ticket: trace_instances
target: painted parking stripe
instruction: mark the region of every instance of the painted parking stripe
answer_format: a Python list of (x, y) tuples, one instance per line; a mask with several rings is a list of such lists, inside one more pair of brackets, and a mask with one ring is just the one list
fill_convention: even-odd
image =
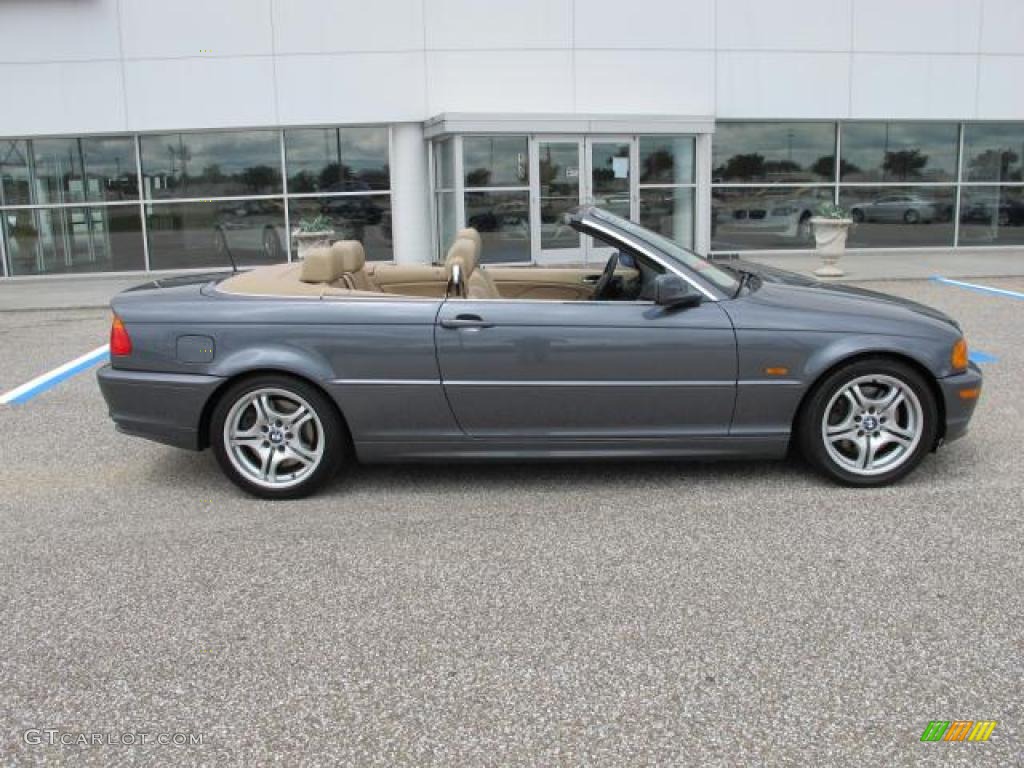
[(977, 350), (969, 350), (969, 359), (977, 364), (994, 363), (998, 362), (998, 358), (996, 356)]
[(35, 378), (11, 390), (0, 395), (0, 404), (21, 404), (54, 387), (66, 380), (105, 361), (109, 358), (109, 345), (106, 344), (98, 348)]
[(984, 293), (1019, 299), (1024, 299), (1024, 293), (956, 280), (947, 278), (940, 276), (933, 276), (931, 280), (938, 282)]

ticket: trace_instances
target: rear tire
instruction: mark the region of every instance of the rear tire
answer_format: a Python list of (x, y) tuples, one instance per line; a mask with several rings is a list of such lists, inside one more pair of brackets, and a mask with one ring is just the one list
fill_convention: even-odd
[(210, 444), (222, 470), (238, 487), (255, 496), (267, 499), (295, 499), (313, 494), (331, 480), (348, 457), (347, 431), (336, 407), (320, 390), (305, 381), (282, 374), (262, 374), (242, 380), (228, 387), (214, 407), (210, 422)]
[(816, 386), (803, 406), (797, 425), (797, 439), (802, 455), (817, 471), (842, 484), (858, 487), (878, 487), (896, 482), (914, 470), (935, 444), (938, 431), (938, 408), (928, 384), (916, 370), (901, 362), (883, 358), (870, 358), (850, 363), (829, 375)]

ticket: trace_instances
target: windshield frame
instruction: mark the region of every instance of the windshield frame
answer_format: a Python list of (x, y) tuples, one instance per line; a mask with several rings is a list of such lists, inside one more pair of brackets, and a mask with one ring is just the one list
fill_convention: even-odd
[[(692, 251), (645, 227), (594, 206), (583, 206), (568, 214), (568, 223), (575, 229), (585, 234), (597, 234), (613, 238), (625, 248), (639, 251), (662, 263), (689, 283), (707, 298), (714, 301), (732, 299), (740, 282), (717, 266)], [(723, 278), (720, 283), (705, 277), (704, 273), (712, 271)]]

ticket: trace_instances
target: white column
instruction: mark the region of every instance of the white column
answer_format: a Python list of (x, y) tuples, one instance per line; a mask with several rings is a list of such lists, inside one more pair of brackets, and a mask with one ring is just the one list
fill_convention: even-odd
[(696, 145), (696, 169), (695, 212), (696, 216), (695, 227), (694, 250), (698, 253), (705, 256), (711, 251), (711, 224), (712, 206), (711, 187), (712, 165), (712, 133), (707, 133), (697, 134)]
[(392, 125), (391, 166), (392, 233), (395, 261), (399, 263), (429, 263), (432, 259), (431, 227), (429, 197), (430, 191), (427, 155), (427, 144), (424, 138), (422, 125), (418, 123), (400, 123)]

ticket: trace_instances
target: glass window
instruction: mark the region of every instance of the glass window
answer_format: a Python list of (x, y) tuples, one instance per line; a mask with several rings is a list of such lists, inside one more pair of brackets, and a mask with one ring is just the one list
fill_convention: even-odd
[(465, 187), (509, 187), (524, 186), (529, 183), (529, 168), (527, 142), (526, 136), (510, 136), (492, 137), (471, 136), (463, 138), (463, 164)]
[(450, 139), (433, 143), (435, 185), (437, 189), (454, 189), (455, 183), (454, 156), (454, 141)]
[(8, 261), (12, 275), (96, 272), (141, 270), (145, 268), (140, 216), (138, 206), (69, 207), (34, 209), (10, 209), (0, 212)]
[(959, 241), (961, 245), (1024, 245), (1024, 187), (994, 186), (966, 186), (961, 189)]
[(652, 188), (640, 190), (640, 211), (639, 224), (664, 236), (688, 248), (693, 248), (694, 194), (694, 188)]
[(286, 259), (283, 203), (278, 199), (245, 200), (150, 204), (146, 206), (151, 269), (166, 269), (212, 267), (230, 267), (229, 249), (238, 265), (256, 265), (280, 262)]
[(848, 241), (849, 247), (897, 247), (950, 246), (953, 241), (953, 228), (954, 186), (944, 187), (847, 187), (840, 189), (840, 205), (848, 210), (855, 224), (851, 229)]
[(294, 198), (289, 200), (289, 217), (293, 227), (302, 219), (323, 215), (331, 220), (334, 233), (331, 240), (358, 240), (363, 244), (367, 260), (393, 260), (391, 205), (390, 196), (377, 194), (308, 198)]
[(689, 136), (640, 136), (639, 141), (639, 184), (694, 184), (694, 171), (695, 139)]
[(128, 137), (73, 139), (38, 139), (31, 142), (33, 152), (36, 186), (37, 204), (94, 201), (113, 201), (134, 200), (138, 198), (138, 183), (134, 142)]
[(539, 181), (540, 248), (545, 249), (574, 249), (580, 247), (580, 234), (564, 221), (564, 214), (578, 206), (580, 201), (580, 143), (576, 141), (538, 141)]
[(33, 202), (30, 198), (29, 169), (29, 146), (27, 142), (22, 140), (0, 140), (0, 205), (27, 205)]
[(832, 187), (806, 187), (800, 188), (756, 187), (752, 188), (717, 188), (713, 190), (712, 209), (712, 249), (716, 251), (759, 249), (804, 249), (813, 247), (813, 236), (810, 220), (822, 203), (833, 201)]
[(449, 191), (437, 193), (437, 212), (439, 223), (438, 233), (439, 241), (439, 253), (445, 256), (455, 239), (457, 213), (456, 208), (456, 193)]
[(715, 183), (834, 181), (835, 123), (726, 123), (718, 123), (713, 140), (712, 176)]
[(930, 182), (955, 180), (958, 142), (958, 126), (954, 123), (901, 122), (897, 123), (873, 122), (869, 123), (846, 123), (841, 127), (842, 181)]
[(289, 193), (344, 192), (371, 190), (386, 190), (390, 188), (388, 148), (388, 129), (383, 127), (362, 127), (289, 130), (285, 131), (286, 161)]
[(465, 214), (467, 226), (476, 228), (482, 236), (481, 263), (499, 263), (531, 260), (531, 247), (529, 217), (529, 191), (517, 192), (467, 192), (465, 196)]
[(967, 181), (1022, 181), (1022, 158), (1024, 158), (1024, 122), (1014, 124), (968, 124), (964, 126), (964, 165), (963, 178)]
[(282, 189), (279, 135), (277, 131), (264, 130), (239, 132), (181, 133), (142, 136), (141, 141), (143, 172), (146, 197), (152, 199), (258, 195), (280, 193)]

